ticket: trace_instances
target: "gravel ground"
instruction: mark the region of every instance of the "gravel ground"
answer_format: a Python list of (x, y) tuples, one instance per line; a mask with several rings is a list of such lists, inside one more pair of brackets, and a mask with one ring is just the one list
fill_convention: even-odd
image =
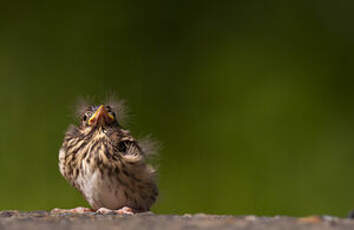
[(7, 229), (18, 229), (37, 230), (46, 229), (55, 230), (60, 229), (75, 230), (83, 229), (87, 230), (96, 229), (108, 230), (113, 229), (122, 229), (126, 230), (135, 229), (160, 229), (162, 230), (169, 229), (173, 230), (178, 229), (243, 229), (247, 230), (274, 229), (310, 229), (314, 230), (341, 229), (354, 229), (354, 219), (344, 219), (328, 216), (314, 216), (299, 218), (281, 216), (271, 217), (243, 216), (232, 216), (214, 215), (198, 214), (192, 215), (188, 214), (182, 215), (156, 215), (152, 213), (143, 213), (132, 216), (114, 215), (99, 215), (95, 213), (81, 214), (51, 214), (45, 211), (20, 212), (18, 211), (0, 211), (0, 230)]

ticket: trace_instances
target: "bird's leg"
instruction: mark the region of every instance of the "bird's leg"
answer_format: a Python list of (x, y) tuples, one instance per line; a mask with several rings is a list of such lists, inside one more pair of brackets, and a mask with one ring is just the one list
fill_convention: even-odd
[(129, 207), (125, 206), (125, 207), (115, 210), (111, 210), (106, 208), (101, 208), (96, 211), (96, 213), (101, 214), (106, 214), (113, 213), (123, 215), (121, 214), (129, 215), (133, 215), (134, 213), (133, 209)]
[(62, 209), (56, 208), (52, 210), (51, 209), (51, 213), (66, 213), (81, 214), (90, 212), (94, 212), (95, 211), (89, 208), (81, 207), (76, 207), (78, 208), (68, 209)]

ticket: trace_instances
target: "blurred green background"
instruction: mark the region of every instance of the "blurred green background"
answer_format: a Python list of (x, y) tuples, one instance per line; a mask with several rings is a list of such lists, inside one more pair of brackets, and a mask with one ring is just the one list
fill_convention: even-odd
[(0, 8), (0, 128), (0, 209), (19, 209), (24, 210), (62, 208), (87, 205), (79, 193), (66, 183), (60, 174), (57, 165), (58, 151), (66, 128), (72, 121), (72, 107), (79, 96), (92, 96), (101, 101), (110, 90), (126, 100), (132, 114), (128, 127), (136, 137), (152, 133), (163, 145), (159, 161), (159, 184), (161, 196), (152, 210), (157, 213), (196, 213), (201, 212), (221, 214), (294, 215), (327, 214), (345, 216), (354, 206), (354, 167), (354, 93), (353, 89), (354, 39), (354, 1), (348, 1), (200, 1), (59, 1), (3, 1)]

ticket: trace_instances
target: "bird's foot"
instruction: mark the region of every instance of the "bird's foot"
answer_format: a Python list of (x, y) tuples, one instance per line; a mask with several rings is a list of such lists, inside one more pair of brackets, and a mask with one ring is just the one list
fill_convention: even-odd
[(112, 213), (121, 215), (125, 214), (126, 215), (134, 215), (134, 212), (132, 208), (126, 206), (122, 208), (117, 210), (112, 210), (105, 208), (101, 208), (96, 211), (96, 213), (101, 214), (108, 214)]
[(66, 213), (81, 214), (90, 212), (94, 212), (95, 211), (89, 208), (81, 207), (76, 207), (78, 208), (68, 209), (62, 209), (56, 208), (52, 210), (51, 209), (51, 213), (57, 214), (62, 213)]

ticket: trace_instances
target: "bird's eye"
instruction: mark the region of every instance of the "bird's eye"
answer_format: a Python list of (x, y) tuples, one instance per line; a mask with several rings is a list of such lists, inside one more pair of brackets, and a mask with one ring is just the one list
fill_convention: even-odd
[(118, 145), (118, 148), (119, 152), (125, 153), (127, 149), (127, 147), (124, 141), (122, 143), (121, 141)]
[(82, 117), (83, 121), (86, 121), (90, 116), (91, 118), (92, 113), (91, 112), (87, 112), (83, 115), (83, 119)]

